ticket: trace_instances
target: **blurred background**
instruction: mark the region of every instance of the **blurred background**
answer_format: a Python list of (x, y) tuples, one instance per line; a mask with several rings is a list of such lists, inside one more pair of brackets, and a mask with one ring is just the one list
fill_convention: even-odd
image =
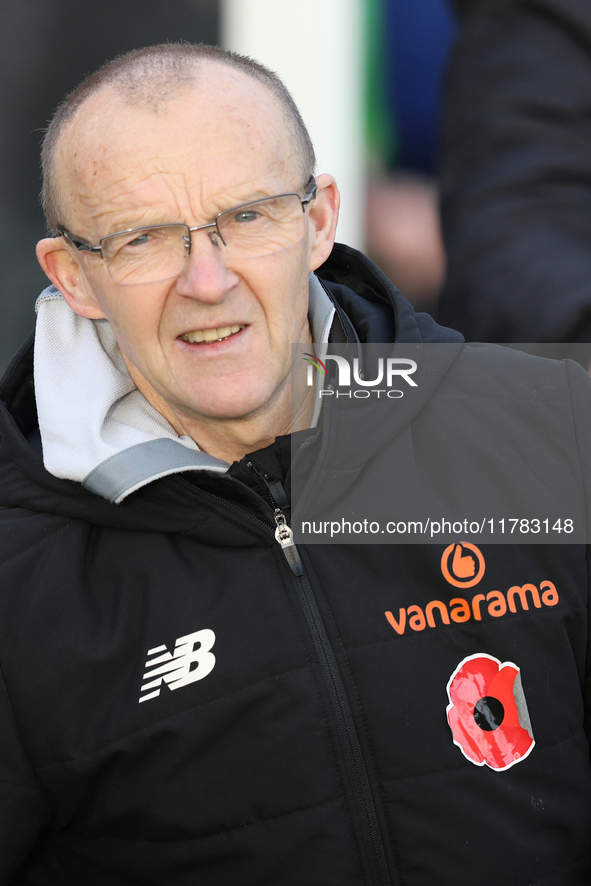
[(438, 210), (438, 119), (442, 72), (454, 37), (455, 19), (445, 0), (301, 0), (297, 5), (279, 0), (112, 0), (97, 3), (87, 0), (0, 0), (0, 371), (34, 327), (34, 300), (47, 283), (33, 255), (36, 241), (45, 235), (39, 201), (39, 146), (44, 128), (58, 102), (87, 74), (118, 53), (149, 44), (171, 40), (214, 43), (254, 56), (278, 72), (292, 91), (310, 128), (319, 158), (318, 170), (334, 173), (343, 193), (343, 213), (337, 239), (366, 250), (419, 308), (433, 311), (444, 277), (444, 256)]

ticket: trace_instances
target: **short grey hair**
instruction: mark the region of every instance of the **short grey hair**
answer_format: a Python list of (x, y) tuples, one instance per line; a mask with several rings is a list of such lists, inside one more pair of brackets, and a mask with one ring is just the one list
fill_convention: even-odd
[(194, 83), (202, 62), (216, 62), (243, 72), (266, 87), (278, 100), (285, 114), (287, 125), (294, 140), (302, 176), (301, 187), (305, 187), (314, 172), (316, 160), (310, 136), (292, 96), (277, 74), (249, 57), (207, 44), (165, 43), (127, 52), (106, 63), (82, 81), (59, 105), (45, 132), (41, 151), (42, 183), (41, 200), (49, 233), (55, 235), (65, 223), (63, 200), (56, 183), (55, 160), (58, 142), (66, 127), (89, 98), (105, 87), (112, 86), (131, 104), (147, 104), (155, 110), (163, 103), (175, 97), (181, 89)]

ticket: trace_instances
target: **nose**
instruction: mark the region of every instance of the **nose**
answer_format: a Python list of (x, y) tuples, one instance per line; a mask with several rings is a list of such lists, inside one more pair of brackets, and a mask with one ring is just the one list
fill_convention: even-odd
[(207, 303), (214, 304), (222, 300), (225, 296), (238, 282), (238, 275), (227, 266), (223, 253), (224, 247), (214, 242), (214, 238), (206, 231), (198, 231), (192, 233), (191, 249), (182, 272), (176, 283), (176, 290), (179, 295), (195, 299)]

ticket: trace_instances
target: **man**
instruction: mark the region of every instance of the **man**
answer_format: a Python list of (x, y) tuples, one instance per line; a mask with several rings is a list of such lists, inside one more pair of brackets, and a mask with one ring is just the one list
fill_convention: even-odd
[[(333, 246), (339, 195), (330, 175), (313, 176), (313, 153), (298, 112), (274, 75), (248, 60), (208, 47), (158, 46), (127, 55), (104, 67), (69, 97), (52, 122), (44, 145), (45, 203), (51, 236), (39, 243), (38, 256), (53, 284), (39, 300), (33, 389), (30, 345), (15, 359), (3, 383), (1, 436), (0, 635), (3, 680), (0, 699), (0, 869), (3, 883), (70, 884), (458, 884), (584, 883), (589, 875), (589, 754), (584, 730), (587, 573), (584, 545), (509, 545), (483, 552), (461, 535), (451, 545), (329, 544), (292, 545), (290, 488), (303, 481), (296, 507), (318, 489), (320, 514), (357, 506), (357, 488), (378, 481), (390, 506), (442, 501), (489, 481), (491, 500), (554, 502), (559, 488), (573, 508), (587, 505), (588, 378), (576, 368), (489, 348), (462, 348), (458, 335), (413, 312), (379, 270), (353, 249)], [(391, 342), (435, 346), (411, 364), (406, 356), (380, 358), (407, 391), (386, 422), (378, 410), (399, 400), (376, 396), (360, 414), (353, 410), (357, 389), (309, 386), (307, 362), (290, 358), (294, 342), (318, 365), (339, 362), (338, 347)], [(359, 389), (370, 390), (376, 378), (353, 364)], [(357, 436), (361, 461), (352, 468), (344, 451)]]

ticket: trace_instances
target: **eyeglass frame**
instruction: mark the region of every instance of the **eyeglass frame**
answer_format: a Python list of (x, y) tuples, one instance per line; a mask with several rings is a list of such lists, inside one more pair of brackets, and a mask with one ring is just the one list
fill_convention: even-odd
[(211, 223), (191, 227), (182, 222), (172, 223), (156, 224), (118, 231), (101, 238), (98, 245), (94, 246), (82, 239), (74, 236), (67, 229), (62, 227), (58, 228), (58, 235), (65, 237), (78, 251), (87, 251), (94, 254), (99, 254), (102, 260), (105, 260), (102, 245), (104, 241), (118, 236), (148, 230), (182, 226), (186, 227), (189, 233), (187, 244), (187, 258), (191, 254), (192, 240), (192, 233), (201, 230), (214, 229), (222, 243), (228, 248), (219, 228), (218, 222), (221, 216), (267, 201), (289, 196), (298, 196), (304, 214), (305, 208), (316, 196), (318, 186), (313, 175), (308, 182), (306, 196), (302, 198), (298, 192), (290, 192), (273, 195), (244, 203), (220, 212)]

